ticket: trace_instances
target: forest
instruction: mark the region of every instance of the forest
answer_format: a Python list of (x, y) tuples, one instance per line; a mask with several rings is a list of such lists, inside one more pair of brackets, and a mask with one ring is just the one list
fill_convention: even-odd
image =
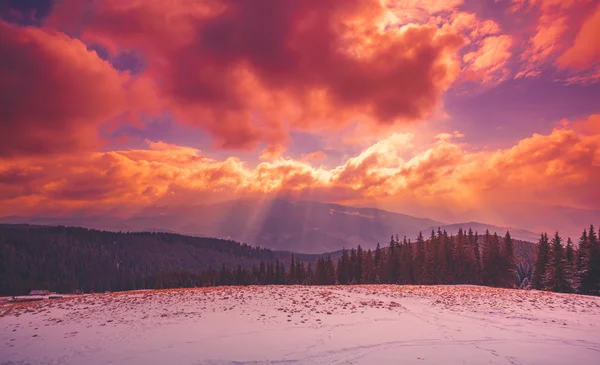
[(511, 239), (509, 231), (503, 237), (487, 232), (483, 234), (460, 229), (456, 237), (438, 229), (425, 238), (421, 233), (414, 241), (393, 235), (387, 245), (365, 250), (360, 246), (334, 254), (316, 255), (297, 255), (287, 252), (277, 252), (232, 241), (202, 237), (191, 237), (168, 233), (138, 232), (110, 232), (71, 227), (56, 227), (17, 225), (0, 225), (0, 295), (21, 295), (32, 289), (48, 289), (59, 293), (112, 291), (229, 285), (277, 285), (290, 284), (319, 285), (383, 283), (408, 285), (465, 284), (512, 288), (535, 289), (561, 292), (600, 295), (600, 243), (594, 227), (584, 230), (576, 245), (568, 238), (565, 243), (557, 232), (551, 239), (545, 232), (535, 245)]

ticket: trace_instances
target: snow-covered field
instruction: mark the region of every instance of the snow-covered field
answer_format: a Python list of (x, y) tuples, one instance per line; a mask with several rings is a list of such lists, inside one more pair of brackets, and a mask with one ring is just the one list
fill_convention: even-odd
[(80, 296), (40, 302), (0, 304), (0, 364), (280, 364), (572, 364), (585, 365), (600, 364), (600, 298), (467, 286), (399, 286), (377, 285), (321, 287), (287, 286), (230, 287), (131, 292)]

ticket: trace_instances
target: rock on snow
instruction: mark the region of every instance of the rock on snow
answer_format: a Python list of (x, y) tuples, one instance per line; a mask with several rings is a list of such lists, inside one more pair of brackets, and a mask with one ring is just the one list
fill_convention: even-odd
[(416, 286), (370, 285), (366, 286), (253, 286), (143, 291), (77, 296), (49, 301), (26, 303), (6, 303), (0, 305), (0, 364), (274, 364), (544, 364), (600, 364), (600, 298), (532, 291), (522, 291), (469, 286)]

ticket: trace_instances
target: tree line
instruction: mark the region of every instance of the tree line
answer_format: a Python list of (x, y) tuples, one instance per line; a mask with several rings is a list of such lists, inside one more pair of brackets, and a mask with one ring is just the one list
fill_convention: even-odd
[(343, 250), (341, 256), (336, 261), (327, 256), (318, 258), (314, 268), (310, 265), (305, 268), (303, 263), (291, 259), (289, 272), (285, 275), (289, 284), (327, 285), (366, 284), (386, 283), (391, 284), (441, 285), (466, 284), (506, 287), (515, 287), (519, 281), (519, 272), (514, 251), (514, 244), (509, 232), (502, 239), (496, 234), (485, 233), (481, 246), (480, 236), (471, 230), (467, 231), (459, 229), (457, 236), (452, 236), (441, 230), (431, 232), (431, 236), (425, 239), (421, 233), (415, 241), (405, 238), (391, 237), (389, 244), (385, 248), (379, 245), (373, 250), (364, 250), (360, 245), (355, 249)]
[(380, 283), (414, 285), (447, 285), (466, 284), (508, 288), (534, 289), (558, 292), (600, 295), (600, 242), (593, 226), (584, 231), (576, 248), (570, 238), (565, 246), (558, 232), (550, 241), (547, 234), (543, 233), (537, 245), (537, 256), (533, 267), (529, 267), (523, 262), (519, 262), (515, 255), (514, 241), (508, 231), (502, 238), (487, 231), (482, 237), (470, 230), (459, 229), (457, 236), (452, 236), (443, 231), (432, 232), (429, 238), (425, 239), (422, 234), (414, 241), (392, 237), (386, 248), (378, 244), (376, 249), (363, 250), (360, 245), (356, 249), (344, 250), (336, 261), (329, 256), (318, 257), (315, 266), (296, 260), (292, 254), (288, 269), (280, 262), (244, 269), (239, 266), (233, 270), (224, 266), (218, 271), (205, 272), (204, 281), (195, 283), (197, 286), (290, 284), (321, 285), (375, 284)]
[(538, 244), (538, 250), (530, 286), (535, 289), (545, 290), (568, 293), (576, 293), (594, 295), (600, 295), (600, 242), (594, 227), (590, 226), (589, 230), (584, 230), (575, 249), (572, 241), (569, 237), (565, 246), (561, 237), (557, 232), (550, 241), (547, 234), (542, 234)]
[(348, 250), (344, 249), (339, 255), (280, 255), (268, 250), (223, 240), (154, 233), (119, 233), (60, 227), (0, 230), (0, 295), (23, 294), (32, 289), (46, 289), (59, 292), (91, 292), (231, 285), (276, 285), (291, 284), (318, 285), (387, 283), (391, 284), (444, 285), (467, 284), (511, 288), (526, 288), (596, 295), (600, 295), (600, 243), (593, 226), (584, 231), (576, 247), (569, 238), (565, 246), (558, 233), (551, 239), (544, 233), (537, 244), (536, 259), (518, 253), (523, 242), (513, 240), (509, 232), (502, 237), (488, 231), (481, 235), (471, 230), (460, 229), (455, 237), (439, 229), (426, 238), (420, 233), (415, 241), (393, 235), (387, 245), (365, 250), (361, 246)]

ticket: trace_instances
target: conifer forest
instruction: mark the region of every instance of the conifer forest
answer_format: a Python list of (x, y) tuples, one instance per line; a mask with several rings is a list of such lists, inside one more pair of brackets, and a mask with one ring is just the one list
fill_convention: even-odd
[(372, 249), (358, 247), (321, 255), (300, 255), (287, 252), (278, 252), (219, 239), (150, 232), (119, 233), (68, 227), (51, 227), (16, 225), (0, 225), (0, 295), (20, 295), (39, 288), (62, 293), (234, 285), (342, 285), (383, 283), (406, 285), (482, 285), (496, 287), (545, 290), (557, 292), (600, 295), (600, 242), (594, 226), (585, 229), (578, 240), (565, 239), (556, 232), (552, 237), (543, 232), (537, 244), (513, 240), (508, 232), (503, 236), (489, 232), (481, 233), (460, 229), (455, 237), (440, 230), (431, 232), (427, 237), (421, 234), (414, 240), (392, 236), (389, 242)]

